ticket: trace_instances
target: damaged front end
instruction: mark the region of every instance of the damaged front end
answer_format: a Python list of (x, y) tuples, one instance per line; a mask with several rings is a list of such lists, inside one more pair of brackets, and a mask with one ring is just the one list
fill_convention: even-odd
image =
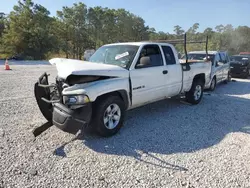
[[(54, 125), (63, 131), (70, 133), (75, 134), (90, 122), (92, 113), (92, 105), (87, 95), (63, 95), (63, 89), (79, 82), (83, 82), (83, 80), (79, 80), (75, 77), (71, 77), (67, 82), (59, 77), (56, 78), (56, 83), (52, 84), (49, 84), (48, 79), (48, 73), (43, 73), (39, 78), (38, 82), (35, 83), (34, 90), (36, 100), (38, 105), (41, 112), (48, 122), (42, 126), (37, 128), (33, 132), (34, 136), (38, 136), (48, 128), (53, 125)], [(86, 82), (95, 80), (97, 78), (87, 78), (88, 80), (85, 79)]]

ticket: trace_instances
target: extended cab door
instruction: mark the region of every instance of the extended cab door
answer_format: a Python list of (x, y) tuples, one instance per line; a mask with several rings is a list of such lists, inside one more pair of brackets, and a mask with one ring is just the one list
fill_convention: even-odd
[(166, 76), (168, 72), (164, 63), (162, 54), (159, 45), (153, 44), (143, 46), (135, 63), (131, 68), (130, 73), (132, 96), (132, 106), (136, 106), (151, 102), (151, 101), (155, 101), (162, 98), (166, 95)]
[(166, 68), (168, 71), (168, 73), (165, 77), (166, 87), (167, 85), (166, 89), (165, 94), (166, 92), (167, 97), (171, 97), (176, 95), (180, 92), (182, 84), (182, 67), (179, 62), (175, 62), (178, 58), (177, 54), (175, 54), (173, 48), (167, 45), (161, 45), (161, 46), (164, 56), (166, 64)]

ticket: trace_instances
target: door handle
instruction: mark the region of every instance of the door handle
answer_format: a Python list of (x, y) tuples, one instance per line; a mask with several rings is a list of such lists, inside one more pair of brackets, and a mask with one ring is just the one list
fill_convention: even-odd
[(164, 71), (161, 73), (166, 74), (168, 73), (168, 70), (162, 70)]

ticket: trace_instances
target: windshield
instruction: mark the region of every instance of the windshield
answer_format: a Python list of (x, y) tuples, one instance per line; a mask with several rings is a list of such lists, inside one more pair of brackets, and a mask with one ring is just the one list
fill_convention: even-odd
[(128, 69), (134, 58), (136, 54), (139, 47), (140, 46), (130, 45), (112, 45), (108, 46), (105, 46), (101, 47), (93, 54), (89, 60), (89, 62), (101, 63), (113, 65), (117, 65), (124, 68)]
[(232, 61), (245, 62), (249, 60), (248, 57), (240, 56), (231, 56), (230, 59)]

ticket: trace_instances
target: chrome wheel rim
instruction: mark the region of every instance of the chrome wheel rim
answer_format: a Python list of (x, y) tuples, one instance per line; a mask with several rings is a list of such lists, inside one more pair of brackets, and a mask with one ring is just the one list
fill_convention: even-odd
[(113, 129), (119, 124), (121, 116), (121, 111), (120, 107), (116, 104), (110, 104), (106, 109), (104, 113), (103, 121), (106, 128), (109, 129)]
[(202, 92), (202, 87), (199, 85), (198, 84), (195, 88), (194, 96), (195, 100), (199, 100), (201, 96)]

